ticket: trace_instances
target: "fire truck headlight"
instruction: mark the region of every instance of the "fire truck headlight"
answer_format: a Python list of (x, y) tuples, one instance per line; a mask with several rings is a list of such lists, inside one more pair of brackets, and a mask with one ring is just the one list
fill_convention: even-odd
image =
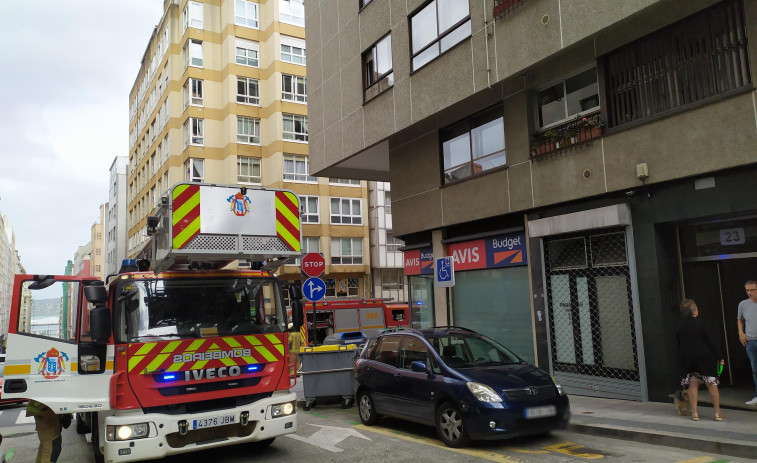
[(288, 416), (294, 413), (296, 409), (294, 402), (286, 402), (286, 403), (274, 405), (272, 406), (271, 413), (273, 418)]
[(106, 426), (106, 439), (112, 441), (117, 440), (121, 441), (145, 438), (149, 435), (149, 423), (138, 423), (130, 425)]

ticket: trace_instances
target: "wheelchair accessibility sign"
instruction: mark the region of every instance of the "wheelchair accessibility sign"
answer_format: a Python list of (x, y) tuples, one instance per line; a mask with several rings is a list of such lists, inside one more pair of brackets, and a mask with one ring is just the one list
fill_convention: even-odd
[(445, 257), (436, 259), (435, 264), (435, 287), (452, 287), (455, 285), (454, 270), (454, 261), (452, 256)]

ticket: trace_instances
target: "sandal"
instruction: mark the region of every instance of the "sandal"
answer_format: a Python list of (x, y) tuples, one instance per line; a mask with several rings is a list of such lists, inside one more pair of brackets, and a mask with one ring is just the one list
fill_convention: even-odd
[(715, 415), (715, 421), (722, 421), (726, 419), (721, 415), (722, 414), (717, 413)]
[(698, 413), (694, 412), (696, 413), (692, 413), (691, 418), (694, 421), (699, 421), (699, 418)]

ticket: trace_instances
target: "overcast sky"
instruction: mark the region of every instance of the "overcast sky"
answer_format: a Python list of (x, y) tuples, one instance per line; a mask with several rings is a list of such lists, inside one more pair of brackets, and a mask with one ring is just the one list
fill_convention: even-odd
[(9, 220), (15, 233), (17, 249), (27, 272), (35, 274), (63, 274), (67, 260), (72, 260), (78, 247), (89, 243), (91, 226), (99, 219), (99, 205), (108, 201), (109, 168), (116, 156), (128, 156), (128, 127), (129, 93), (139, 71), (141, 60), (154, 28), (161, 19), (163, 0), (0, 0), (0, 213)]

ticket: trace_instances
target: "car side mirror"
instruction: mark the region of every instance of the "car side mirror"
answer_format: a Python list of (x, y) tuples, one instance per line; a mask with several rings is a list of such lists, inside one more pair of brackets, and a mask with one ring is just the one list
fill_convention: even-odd
[(415, 372), (424, 373), (430, 373), (425, 362), (421, 361), (413, 361), (411, 364), (411, 371)]

